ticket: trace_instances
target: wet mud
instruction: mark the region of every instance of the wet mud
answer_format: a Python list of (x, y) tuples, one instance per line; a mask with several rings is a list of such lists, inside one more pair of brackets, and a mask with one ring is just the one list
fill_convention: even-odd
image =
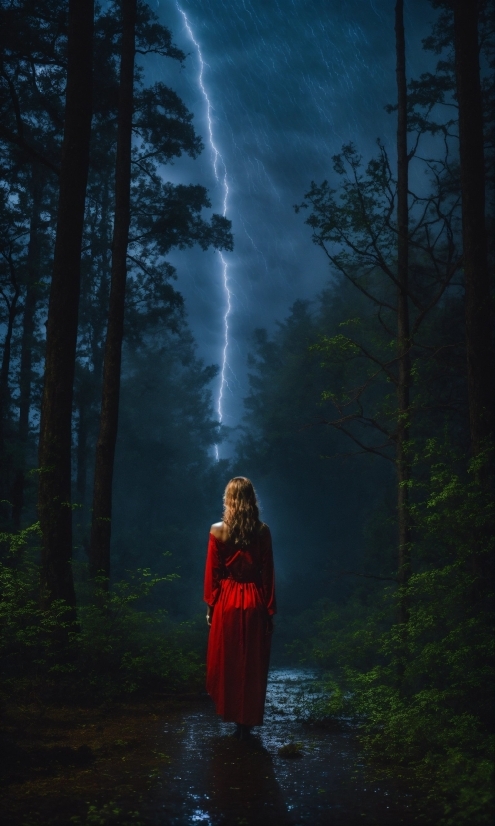
[(312, 673), (290, 669), (273, 670), (270, 675), (264, 726), (254, 729), (248, 741), (238, 741), (232, 735), (235, 726), (221, 722), (209, 700), (204, 701), (177, 721), (169, 723), (169, 732), (178, 746), (175, 758), (158, 779), (158, 784), (144, 812), (149, 823), (158, 824), (210, 826), (249, 826), (313, 824), (317, 826), (350, 826), (363, 823), (396, 826), (423, 823), (410, 796), (391, 787), (367, 782), (364, 768), (360, 763), (355, 733), (350, 727), (333, 730), (306, 725), (298, 721), (296, 709), (312, 684)]
[(245, 742), (232, 737), (235, 727), (220, 720), (209, 697), (192, 695), (103, 710), (54, 709), (37, 717), (6, 720), (2, 733), (4, 740), (0, 765), (3, 789), (0, 822), (6, 826), (115, 826), (306, 826), (354, 826), (361, 823), (383, 826), (410, 826), (436, 822), (420, 816), (414, 798), (390, 784), (371, 782), (366, 767), (362, 765), (355, 731), (349, 725), (333, 729), (305, 725), (297, 713), (301, 700), (313, 690), (314, 674), (303, 670), (281, 669), (270, 672), (265, 721)]

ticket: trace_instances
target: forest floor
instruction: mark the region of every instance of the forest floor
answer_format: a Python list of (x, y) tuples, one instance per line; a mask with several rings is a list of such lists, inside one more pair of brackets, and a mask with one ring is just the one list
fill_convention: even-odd
[(39, 708), (10, 709), (2, 721), (2, 826), (34, 826), (76, 824), (82, 826), (114, 824), (141, 826), (288, 826), (354, 826), (358, 823), (400, 826), (433, 822), (419, 815), (417, 800), (390, 784), (372, 781), (360, 758), (354, 730), (346, 724), (332, 729), (299, 723), (295, 711), (310, 690), (312, 674), (294, 669), (277, 669), (270, 673), (265, 722), (246, 743), (231, 736), (234, 727), (219, 720), (208, 697), (190, 696), (163, 698), (105, 709)]

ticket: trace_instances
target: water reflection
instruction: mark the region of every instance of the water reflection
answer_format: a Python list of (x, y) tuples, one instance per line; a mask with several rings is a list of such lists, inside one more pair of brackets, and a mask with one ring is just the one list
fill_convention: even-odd
[[(314, 675), (307, 670), (281, 669), (272, 672), (269, 679), (265, 725), (256, 729), (251, 741), (240, 742), (232, 737), (234, 726), (222, 722), (216, 715), (211, 701), (207, 698), (178, 711), (176, 717), (169, 722), (170, 760), (164, 767), (160, 780), (161, 787), (150, 798), (143, 811), (150, 826), (286, 826), (356, 826), (363, 823), (378, 826), (410, 826), (422, 822), (410, 797), (386, 785), (367, 783), (353, 731), (345, 728), (332, 730), (301, 724), (298, 709), (314, 692)], [(301, 743), (303, 758), (289, 761), (278, 754), (280, 747), (292, 742)]]
[(238, 824), (244, 826), (262, 826), (270, 824), (291, 824), (295, 821), (290, 817), (284, 802), (280, 787), (276, 779), (271, 755), (263, 746), (260, 739), (254, 735), (248, 742), (240, 742), (229, 736), (222, 736), (212, 740), (206, 775), (206, 784), (209, 794), (207, 805), (213, 823)]

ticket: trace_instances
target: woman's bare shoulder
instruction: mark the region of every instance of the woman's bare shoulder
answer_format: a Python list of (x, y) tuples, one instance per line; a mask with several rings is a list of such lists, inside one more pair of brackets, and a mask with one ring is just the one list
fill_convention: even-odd
[(269, 526), (266, 523), (262, 522), (260, 528), (260, 535), (262, 538), (271, 539), (271, 535)]
[(214, 537), (222, 541), (225, 541), (227, 534), (226, 527), (223, 521), (211, 524), (210, 532)]

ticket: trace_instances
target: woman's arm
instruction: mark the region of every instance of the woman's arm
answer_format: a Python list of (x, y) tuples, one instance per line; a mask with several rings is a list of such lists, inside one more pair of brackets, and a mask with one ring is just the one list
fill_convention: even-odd
[(213, 613), (213, 606), (207, 605), (206, 619), (208, 626), (211, 626)]
[(209, 538), (204, 583), (204, 600), (207, 604), (207, 622), (210, 626), (213, 611), (213, 607), (218, 597), (220, 587), (221, 571), (222, 568), (219, 553), (217, 539), (211, 532)]
[(261, 570), (264, 600), (269, 616), (273, 617), (277, 610), (276, 604), (275, 583), (273, 556), (271, 534), (269, 528), (265, 524), (261, 538)]

